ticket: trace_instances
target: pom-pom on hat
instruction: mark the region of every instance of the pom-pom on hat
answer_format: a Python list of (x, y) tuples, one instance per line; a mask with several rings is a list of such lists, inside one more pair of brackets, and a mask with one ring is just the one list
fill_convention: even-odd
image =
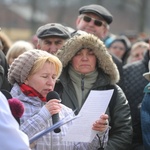
[(109, 24), (111, 24), (112, 20), (113, 22), (113, 17), (109, 11), (107, 9), (100, 5), (92, 4), (90, 5), (84, 6), (79, 9), (79, 14), (89, 13), (93, 13), (99, 16), (100, 17), (101, 17)]
[(24, 82), (26, 79), (30, 71), (33, 66), (35, 61), (40, 57), (52, 55), (48, 53), (48, 52), (40, 50), (34, 49), (32, 50), (27, 51), (22, 54), (17, 58), (14, 61), (11, 65), (9, 70), (8, 73), (8, 80), (11, 84), (18, 83), (24, 83)]

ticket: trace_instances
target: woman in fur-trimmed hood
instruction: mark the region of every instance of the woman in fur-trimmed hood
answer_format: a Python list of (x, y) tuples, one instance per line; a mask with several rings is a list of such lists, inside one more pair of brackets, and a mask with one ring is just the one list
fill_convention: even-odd
[[(79, 33), (77, 32), (74, 36), (67, 41), (61, 49), (57, 52), (57, 56), (61, 61), (63, 65), (63, 70), (58, 82), (56, 83), (55, 87), (55, 91), (57, 91), (62, 99), (62, 103), (74, 110), (77, 109), (76, 115), (78, 113), (85, 101), (88, 95), (91, 90), (103, 90), (114, 89), (114, 93), (111, 100), (106, 112), (109, 116), (109, 124), (111, 127), (110, 131), (109, 136), (108, 144), (104, 150), (109, 150), (113, 149), (118, 150), (124, 150), (128, 149), (131, 142), (132, 132), (131, 120), (130, 109), (126, 98), (121, 88), (115, 84), (119, 81), (119, 74), (116, 66), (102, 41), (93, 35), (84, 32)], [(103, 140), (101, 145), (103, 144)]]
[(104, 72), (105, 73), (110, 77), (110, 82), (113, 84), (117, 83), (119, 80), (119, 75), (118, 70), (115, 63), (113, 61), (111, 55), (110, 55), (102, 41), (100, 40), (95, 36), (91, 34), (88, 34), (84, 33), (84, 35), (77, 35), (70, 39), (62, 48), (57, 54), (58, 58), (60, 59), (63, 64), (63, 67), (66, 67), (70, 61), (76, 54), (79, 51), (84, 48), (85, 48), (89, 49), (93, 51), (97, 59), (98, 68), (101, 68)]

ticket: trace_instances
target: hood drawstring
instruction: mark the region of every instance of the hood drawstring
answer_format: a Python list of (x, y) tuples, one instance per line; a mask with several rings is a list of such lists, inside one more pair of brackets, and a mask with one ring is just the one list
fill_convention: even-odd
[(81, 85), (82, 97), (82, 104), (84, 101), (84, 81), (85, 75), (82, 75), (81, 78)]
[(82, 75), (81, 78), (81, 90), (84, 91), (84, 79), (85, 75)]

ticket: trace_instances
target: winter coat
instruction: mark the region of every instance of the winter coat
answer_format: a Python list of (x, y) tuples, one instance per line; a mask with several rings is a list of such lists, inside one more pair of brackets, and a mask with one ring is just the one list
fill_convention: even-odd
[(144, 56), (143, 60), (138, 61), (130, 64), (128, 64), (123, 67), (124, 75), (124, 87), (125, 87), (124, 91), (130, 106), (131, 110), (132, 119), (133, 133), (133, 144), (136, 143), (142, 144), (143, 143), (142, 138), (141, 126), (140, 113), (140, 105), (142, 101), (144, 94), (143, 90), (144, 88), (148, 83), (148, 82), (143, 76), (144, 73), (147, 72), (148, 72), (149, 51), (147, 51)]
[(21, 131), (20, 132), (19, 125), (16, 121), (12, 115), (12, 113), (9, 106), (8, 102), (5, 96), (0, 92), (0, 133), (0, 143), (1, 147), (0, 149), (7, 150), (30, 150), (29, 145), (29, 141), (27, 135)]
[[(36, 134), (52, 126), (52, 122), (51, 115), (47, 110), (45, 106), (45, 102), (43, 102), (37, 97), (26, 96), (20, 89), (19, 84), (15, 83), (11, 90), (11, 95), (16, 98), (22, 101), (26, 110), (20, 120), (21, 126), (20, 124), (20, 129), (25, 133), (28, 135), (29, 139), (30, 139)], [(91, 143), (84, 143), (78, 142), (80, 143), (74, 142), (68, 142), (62, 141), (63, 137), (65, 136), (67, 132), (69, 127), (72, 125), (72, 121), (67, 123), (60, 127), (61, 128), (61, 132), (60, 133), (50, 132), (46, 134), (40, 138), (35, 141), (34, 141), (32, 150), (96, 150), (99, 146), (99, 141), (97, 136), (95, 136), (95, 137)], [(60, 120), (61, 120), (66, 117), (69, 119), (73, 118), (74, 114), (72, 110), (66, 106), (62, 105), (62, 108), (60, 112), (59, 111), (59, 116)], [(106, 135), (105, 133), (101, 132), (98, 133), (101, 138), (105, 139), (105, 146), (107, 141), (104, 136)]]
[(123, 71), (123, 62), (117, 57), (113, 54), (109, 54), (111, 55), (113, 60), (117, 67), (119, 72), (120, 78), (119, 82), (117, 82), (117, 86), (118, 84), (123, 90), (124, 88), (124, 84)]
[(145, 92), (141, 107), (141, 125), (142, 133), (144, 148), (145, 150), (149, 150), (150, 148), (150, 82), (144, 89), (144, 94)]
[(10, 83), (8, 81), (7, 76), (8, 70), (8, 66), (4, 53), (3, 54), (2, 50), (0, 50), (0, 89), (6, 89), (4, 90), (10, 91), (11, 87)]
[(117, 68), (106, 48), (102, 41), (96, 37), (90, 34), (86, 33), (81, 35), (76, 35), (67, 41), (60, 51), (56, 54), (57, 56), (62, 62), (64, 68), (59, 80), (56, 84), (55, 89), (60, 95), (62, 99), (62, 103), (69, 107), (73, 109), (75, 109), (79, 107), (77, 99), (77, 94), (68, 73), (68, 69), (70, 64), (69, 62), (78, 51), (84, 48), (88, 49), (93, 50), (94, 53), (97, 59), (97, 64), (98, 76), (96, 81), (91, 90), (104, 90), (108, 89), (112, 84), (115, 90), (115, 96), (113, 96), (113, 105), (108, 107), (106, 112), (109, 116), (109, 122), (111, 127), (109, 137), (108, 144), (105, 149), (106, 150), (127, 150), (131, 142), (132, 133), (131, 120), (130, 110), (127, 99), (126, 98), (122, 90), (119, 86), (116, 85), (119, 79), (119, 73)]

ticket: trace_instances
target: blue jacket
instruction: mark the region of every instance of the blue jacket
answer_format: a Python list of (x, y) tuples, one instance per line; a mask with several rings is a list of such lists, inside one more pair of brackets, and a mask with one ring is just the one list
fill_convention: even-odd
[(141, 109), (141, 126), (142, 130), (143, 142), (145, 150), (150, 150), (150, 83), (144, 88), (144, 92), (145, 94), (142, 102)]

